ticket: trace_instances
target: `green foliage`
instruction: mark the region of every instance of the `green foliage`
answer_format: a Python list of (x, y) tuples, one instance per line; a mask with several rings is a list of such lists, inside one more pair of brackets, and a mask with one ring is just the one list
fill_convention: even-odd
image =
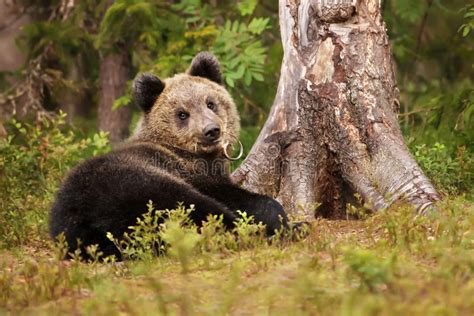
[[(474, 224), (473, 219), (473, 207), (461, 199), (451, 200), (449, 199), (437, 205), (437, 209), (429, 216), (413, 216), (412, 210), (408, 207), (404, 206), (393, 209), (389, 212), (382, 212), (371, 218), (368, 223), (367, 236), (375, 241), (371, 236), (378, 230), (383, 231), (382, 236), (377, 237), (380, 249), (388, 246), (395, 251), (430, 260), (434, 260), (439, 263), (437, 274), (441, 274), (445, 277), (461, 265), (463, 274), (466, 268), (473, 272), (472, 262), (474, 258), (470, 255), (465, 259), (456, 257), (459, 252), (470, 251), (474, 236), (471, 230)], [(456, 262), (449, 262), (451, 255)]]
[(20, 245), (29, 240), (30, 234), (40, 232), (43, 236), (46, 232), (46, 218), (53, 195), (66, 171), (85, 158), (108, 150), (107, 134), (103, 133), (96, 134), (90, 138), (78, 140), (73, 132), (65, 130), (65, 115), (61, 114), (55, 119), (43, 119), (41, 123), (33, 124), (20, 123), (14, 120), (7, 126), (12, 134), (5, 139), (0, 139), (0, 244), (0, 248)]
[(251, 15), (255, 10), (258, 3), (258, 0), (241, 0), (237, 5), (237, 7), (239, 11), (242, 16)]
[(465, 147), (459, 147), (454, 157), (444, 144), (436, 143), (431, 147), (424, 144), (415, 146), (414, 151), (415, 158), (428, 177), (432, 180), (437, 188), (445, 193), (456, 194), (467, 191), (472, 190), (472, 184), (474, 180), (474, 159), (467, 151)]
[[(222, 62), (224, 78), (240, 109), (243, 124), (259, 127), (264, 122), (275, 93), (282, 53), (278, 36), (277, 3), (269, 1), (243, 0), (236, 3), (194, 0), (174, 1), (171, 5), (160, 0), (116, 0), (109, 6), (105, 0), (76, 1), (65, 19), (61, 19), (54, 12), (60, 12), (59, 3), (54, 1), (40, 2), (20, 1), (31, 11), (36, 13), (34, 22), (25, 27), (20, 41), (30, 60), (47, 52), (48, 59), (47, 68), (50, 77), (48, 87), (61, 87), (49, 92), (53, 109), (58, 105), (65, 88), (71, 93), (77, 89), (96, 96), (100, 55), (117, 50), (130, 52), (132, 65), (131, 73), (150, 71), (165, 77), (186, 69), (192, 56), (202, 50), (212, 50)], [(438, 0), (428, 1), (393, 0), (383, 2), (384, 14), (398, 68), (402, 109), (402, 126), (405, 134), (416, 138), (418, 143), (433, 143), (437, 141), (449, 144), (452, 154), (458, 145), (463, 145), (472, 153), (473, 133), (469, 126), (473, 124), (472, 62), (474, 58), (471, 39), (468, 35), (472, 30), (473, 7), (460, 0), (445, 3)], [(129, 89), (115, 102), (115, 107), (124, 106), (131, 102)], [(73, 78), (79, 69), (81, 78)]]
[(449, 84), (443, 85), (440, 81), (434, 80), (433, 82), (421, 83), (417, 85), (411, 84), (407, 87), (407, 91), (413, 101), (412, 105), (413, 109), (411, 113), (401, 114), (402, 122), (402, 126), (409, 125), (410, 129), (407, 134), (414, 138), (417, 143), (430, 143), (441, 142), (447, 144), (450, 152), (454, 154), (458, 146), (466, 146), (468, 150), (471, 154), (473, 149), (470, 145), (474, 139), (474, 131), (471, 127), (474, 123), (474, 92), (471, 81), (467, 80), (454, 84)]
[(162, 238), (159, 234), (160, 225), (164, 219), (164, 213), (155, 211), (151, 202), (147, 205), (148, 210), (141, 218), (137, 218), (137, 224), (129, 227), (130, 231), (125, 233), (124, 236), (114, 236), (110, 233), (107, 233), (107, 238), (113, 242), (119, 250), (122, 256), (125, 260), (136, 259), (145, 260), (149, 260), (163, 253), (165, 249), (164, 247)]
[(463, 37), (467, 37), (471, 32), (474, 28), (474, 5), (470, 5), (465, 7), (465, 11), (466, 11), (464, 15), (465, 23), (461, 25), (461, 26), (458, 31), (461, 33)]
[(252, 216), (248, 216), (245, 212), (240, 212), (239, 210), (240, 217), (236, 223), (234, 230), (235, 233), (238, 237), (238, 242), (239, 248), (243, 249), (251, 247), (255, 245), (255, 240), (262, 239), (265, 237), (265, 229), (264, 225), (260, 223), (256, 224)]
[(252, 248), (262, 244), (265, 239), (264, 227), (261, 223), (255, 224), (252, 217), (248, 217), (244, 212), (241, 219), (236, 222), (236, 227), (231, 231), (226, 231), (222, 223), (222, 217), (209, 216), (208, 220), (198, 232), (198, 228), (190, 221), (189, 214), (195, 210), (193, 204), (188, 208), (181, 204), (172, 210), (155, 210), (151, 201), (148, 205), (148, 210), (141, 218), (137, 218), (137, 223), (129, 227), (130, 231), (121, 236), (113, 236), (110, 232), (106, 236), (117, 246), (124, 260), (136, 259), (149, 262), (155, 260), (157, 256), (167, 254), (179, 261), (182, 267), (183, 274), (188, 272), (191, 258), (198, 253), (211, 253), (219, 251), (235, 251)]
[(447, 3), (439, 1), (419, 1), (395, 0), (384, 2), (384, 17), (392, 44), (398, 70), (398, 80), (401, 92), (401, 125), (405, 134), (415, 138), (418, 144), (441, 142), (449, 145), (448, 149), (453, 156), (459, 146), (465, 146), (472, 155), (474, 136), (472, 126), (473, 122), (473, 89), (472, 76), (473, 72), (472, 61), (474, 57), (473, 42), (467, 37), (463, 37), (464, 27), (459, 28), (460, 24), (470, 25), (472, 6), (466, 6), (465, 1), (457, 0)]
[(71, 61), (84, 47), (82, 46), (87, 44), (91, 37), (87, 33), (79, 32), (75, 26), (70, 24), (65, 24), (58, 21), (46, 22), (41, 21), (27, 25), (24, 29), (22, 36), (18, 39), (21, 45), (29, 54), (28, 58), (34, 59), (47, 49), (55, 54), (55, 57), (60, 61), (66, 64), (71, 63)]
[(141, 218), (137, 218), (137, 224), (129, 227), (130, 231), (125, 233), (124, 236), (114, 236), (109, 232), (107, 236), (117, 247), (125, 260), (136, 259), (150, 261), (160, 255), (167, 253), (177, 258), (183, 266), (183, 272), (187, 270), (188, 260), (200, 239), (195, 226), (191, 224), (188, 215), (194, 210), (192, 206), (187, 210), (182, 204), (178, 205), (176, 209), (159, 211), (155, 210), (151, 201), (147, 204), (148, 210)]
[(242, 79), (245, 86), (251, 86), (252, 80), (263, 81), (263, 77), (266, 48), (264, 48), (261, 42), (255, 39), (255, 36), (261, 34), (268, 26), (269, 19), (261, 18), (253, 18), (249, 24), (227, 21), (224, 27), (218, 34), (213, 50), (218, 56), (222, 56), (220, 60), (223, 67), (223, 72), (226, 83), (231, 87), (235, 87), (235, 81)]
[[(261, 39), (264, 31), (270, 29), (270, 18), (251, 17), (257, 7), (257, 1), (241, 1), (237, 7), (230, 4), (208, 4), (198, 0), (182, 0), (170, 6), (159, 1), (122, 0), (114, 2), (103, 14), (95, 17), (100, 26), (97, 34), (90, 37), (97, 50), (122, 50), (131, 47), (132, 62), (135, 71), (151, 71), (164, 78), (185, 70), (193, 56), (200, 51), (209, 50), (216, 54), (221, 61), (224, 79), (240, 103), (242, 99), (252, 98), (257, 93), (250, 88), (255, 81), (263, 81), (268, 75), (267, 46)], [(126, 95), (117, 100), (115, 107), (130, 104), (130, 89)], [(269, 92), (266, 102), (270, 104), (272, 96)], [(280, 64), (280, 58), (276, 58), (272, 63)], [(86, 9), (79, 6), (77, 14)]]
[[(410, 207), (401, 206), (376, 214), (366, 221), (338, 221), (318, 220), (306, 239), (296, 243), (277, 244), (261, 241), (254, 246), (231, 250), (218, 247), (224, 237), (238, 241), (240, 236), (215, 233), (221, 229), (222, 221), (213, 217), (198, 235), (196, 228), (182, 224), (187, 212), (181, 205), (175, 216), (160, 224), (165, 231), (167, 253), (149, 260), (138, 260), (115, 263), (61, 261), (51, 258), (56, 250), (45, 249), (40, 253), (28, 246), (16, 253), (0, 252), (0, 312), (47, 314), (55, 313), (68, 314), (72, 313), (106, 315), (121, 313), (138, 314), (185, 314), (192, 315), (241, 314), (361, 314), (406, 315), (417, 314), (463, 314), (474, 310), (472, 280), (474, 272), (473, 241), (474, 209), (472, 204), (463, 199), (448, 199), (438, 204), (438, 213), (427, 217), (414, 217)], [(144, 227), (146, 219), (137, 225)]]
[(427, 7), (426, 2), (422, 1), (397, 0), (394, 5), (397, 15), (402, 19), (408, 22), (414, 23), (419, 21), (423, 15)]
[[(244, 85), (249, 87), (253, 80), (262, 81), (266, 56), (266, 49), (258, 37), (268, 26), (269, 18), (253, 18), (247, 22), (236, 19), (231, 19), (233, 10), (223, 24), (216, 24), (215, 19), (218, 12), (212, 11), (209, 5), (204, 5), (199, 1), (183, 1), (172, 7), (184, 15), (184, 26), (176, 31), (182, 32), (185, 28), (184, 37), (185, 42), (169, 42), (169, 49), (178, 45), (190, 54), (185, 54), (184, 59), (189, 61), (196, 52), (202, 50), (210, 50), (216, 54), (220, 60), (223, 67), (223, 73), (225, 81), (230, 87), (234, 89), (236, 80), (244, 79)], [(250, 3), (241, 3), (240, 10), (247, 15), (253, 13), (255, 6)], [(177, 60), (178, 63), (183, 63), (183, 60)], [(226, 5), (225, 9), (232, 9)]]
[[(171, 218), (165, 224), (161, 233), (163, 240), (169, 247), (166, 253), (179, 260), (183, 273), (189, 272), (191, 261), (201, 237), (196, 228), (186, 227), (181, 224), (187, 219), (182, 216), (179, 219)], [(179, 212), (173, 212), (171, 215), (173, 218), (175, 214), (186, 216), (187, 214), (183, 212), (184, 208), (181, 206), (176, 210)]]
[(137, 42), (147, 40), (147, 36), (151, 36), (158, 37), (157, 28), (158, 27), (157, 20), (159, 13), (157, 4), (152, 1), (130, 0), (120, 0), (114, 2), (107, 10), (100, 24), (100, 29), (96, 41), (96, 47), (112, 47), (118, 43), (122, 43), (126, 45), (132, 45)]
[(395, 257), (391, 257), (389, 260), (381, 258), (372, 251), (364, 249), (350, 249), (345, 253), (344, 260), (347, 264), (349, 268), (349, 275), (354, 276), (358, 278), (361, 286), (370, 290), (376, 290), (380, 284), (387, 285), (392, 278), (391, 272)]

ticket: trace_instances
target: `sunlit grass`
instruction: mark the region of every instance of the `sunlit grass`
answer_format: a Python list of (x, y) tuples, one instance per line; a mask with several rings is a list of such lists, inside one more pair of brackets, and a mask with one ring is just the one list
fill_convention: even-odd
[[(222, 230), (217, 220), (208, 225), (200, 236), (193, 227), (177, 225), (179, 216), (165, 224), (166, 251), (161, 256), (115, 263), (67, 261), (56, 260), (58, 250), (52, 246), (39, 252), (30, 247), (0, 253), (0, 312), (43, 314), (71, 313), (105, 315), (118, 313), (171, 315), (175, 314), (202, 315), (244, 314), (253, 315), (301, 315), (328, 314), (353, 315), (388, 314), (424, 315), (429, 314), (472, 314), (474, 310), (474, 251), (474, 205), (460, 198), (452, 198), (438, 204), (439, 213), (430, 217), (415, 217), (409, 208), (400, 207), (371, 217), (363, 221), (316, 221), (305, 239), (293, 242), (284, 239), (270, 242), (257, 234), (256, 225), (244, 223), (237, 234), (213, 233)], [(143, 248), (135, 254), (144, 256)]]

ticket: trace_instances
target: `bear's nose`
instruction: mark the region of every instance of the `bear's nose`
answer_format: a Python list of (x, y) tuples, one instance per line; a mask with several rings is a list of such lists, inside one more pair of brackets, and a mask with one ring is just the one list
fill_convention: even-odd
[(213, 141), (217, 140), (220, 136), (220, 129), (218, 125), (213, 123), (206, 126), (203, 131), (204, 136), (207, 141)]

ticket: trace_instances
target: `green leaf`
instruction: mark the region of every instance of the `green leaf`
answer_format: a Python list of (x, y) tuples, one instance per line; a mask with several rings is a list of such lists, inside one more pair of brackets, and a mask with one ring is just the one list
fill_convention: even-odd
[(234, 85), (235, 87), (234, 80), (228, 76), (226, 76), (225, 80), (228, 86), (232, 87), (233, 89)]
[(235, 68), (240, 61), (241, 60), (237, 57), (233, 58), (229, 63), (229, 68), (231, 69)]
[(242, 16), (251, 15), (254, 11), (258, 3), (258, 1), (256, 0), (242, 0), (238, 3), (237, 7), (239, 11)]
[(125, 95), (115, 100), (115, 101), (113, 105), (112, 110), (115, 110), (122, 106), (126, 106), (130, 104), (131, 102), (131, 96), (129, 95)]
[(463, 37), (464, 37), (468, 36), (471, 30), (469, 25), (466, 25), (463, 30), (463, 34), (462, 32)]
[(253, 78), (256, 80), (261, 82), (264, 81), (264, 78), (262, 74), (258, 73), (253, 73)]
[(470, 11), (468, 11), (464, 16), (464, 18), (474, 17), (474, 10)]
[(240, 64), (238, 68), (236, 73), (236, 77), (239, 79), (243, 77), (245, 70), (245, 66), (244, 64)]
[(249, 31), (254, 34), (261, 34), (267, 27), (269, 22), (269, 18), (255, 18), (249, 23), (248, 27)]
[(247, 86), (251, 86), (250, 85), (252, 81), (252, 75), (249, 71), (245, 72), (244, 80), (244, 84)]

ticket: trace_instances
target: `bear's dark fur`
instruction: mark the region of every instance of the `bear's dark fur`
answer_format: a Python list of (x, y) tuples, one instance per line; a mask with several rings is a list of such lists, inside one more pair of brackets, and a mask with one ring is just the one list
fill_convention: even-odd
[(114, 245), (105, 236), (110, 231), (115, 237), (122, 236), (146, 210), (147, 201), (153, 201), (156, 210), (174, 209), (179, 201), (188, 206), (194, 203), (195, 209), (190, 215), (193, 222), (200, 226), (209, 214), (223, 215), (223, 223), (228, 228), (232, 228), (240, 210), (254, 216), (255, 220), (266, 225), (267, 234), (271, 235), (276, 230), (288, 227), (288, 219), (281, 205), (274, 199), (247, 191), (232, 183), (228, 175), (229, 164), (224, 155), (227, 144), (234, 144), (238, 138), (239, 119), (233, 100), (225, 89), (221, 86), (222, 80), (218, 61), (211, 53), (200, 53), (194, 59), (188, 72), (163, 81), (152, 75), (144, 74), (134, 81), (134, 101), (145, 113), (133, 137), (120, 148), (107, 154), (90, 159), (73, 169), (65, 180), (56, 197), (50, 216), (50, 231), (53, 239), (63, 232), (71, 252), (78, 247), (77, 240), (81, 240), (82, 251), (87, 245), (97, 244), (104, 255), (120, 255)]

